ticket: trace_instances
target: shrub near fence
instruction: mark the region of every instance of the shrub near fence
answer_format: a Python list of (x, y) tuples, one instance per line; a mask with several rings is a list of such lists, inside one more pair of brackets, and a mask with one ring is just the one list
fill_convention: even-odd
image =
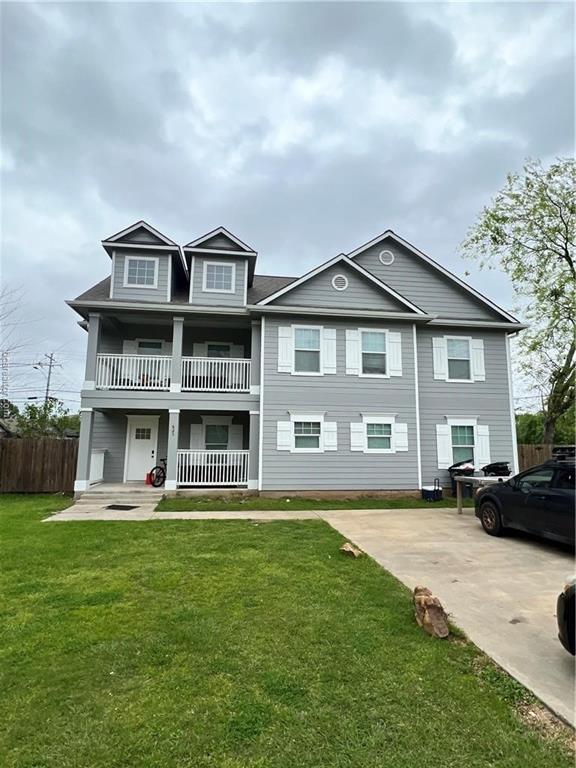
[(0, 493), (25, 493), (58, 492), (73, 493), (78, 445), (77, 439), (40, 438), (32, 439), (5, 438), (0, 440)]

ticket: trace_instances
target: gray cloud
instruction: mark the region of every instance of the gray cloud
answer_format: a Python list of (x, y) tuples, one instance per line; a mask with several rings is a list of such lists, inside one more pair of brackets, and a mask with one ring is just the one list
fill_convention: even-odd
[[(56, 374), (61, 390), (79, 387), (85, 338), (64, 302), (106, 275), (110, 264), (98, 241), (142, 217), (182, 243), (222, 223), (260, 251), (259, 270), (273, 274), (299, 273), (342, 250), (350, 250), (389, 226), (460, 274), (470, 268), (473, 284), (507, 307), (512, 303), (510, 287), (460, 261), (456, 247), (480, 208), (527, 156), (549, 157), (572, 152), (574, 132), (572, 6), (526, 2), (510, 4), (316, 3), (237, 4), (97, 3), (4, 4), (2, 8), (2, 272), (4, 281), (25, 286), (24, 315), (37, 321), (26, 328), (36, 338), (25, 354), (32, 357), (57, 348), (67, 365)], [(32, 377), (26, 386), (39, 387), (42, 380)]]

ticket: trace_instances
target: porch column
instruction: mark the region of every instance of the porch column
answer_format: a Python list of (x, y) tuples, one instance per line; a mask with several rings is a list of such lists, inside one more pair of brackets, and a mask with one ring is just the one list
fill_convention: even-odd
[(184, 317), (173, 317), (173, 324), (172, 351), (171, 378), (170, 391), (179, 393), (181, 391), (182, 369), (183, 325)]
[(260, 394), (260, 377), (261, 355), (261, 321), (252, 321), (251, 326), (251, 369), (250, 390), (250, 394)]
[(74, 493), (80, 493), (87, 490), (89, 486), (92, 445), (93, 423), (93, 408), (80, 408), (80, 430), (78, 444), (78, 449), (76, 479), (74, 485)]
[(179, 427), (180, 409), (169, 409), (169, 416), (167, 453), (167, 463), (165, 487), (166, 491), (175, 491), (177, 487), (177, 456), (179, 436)]
[(258, 489), (259, 465), (259, 445), (260, 423), (260, 411), (249, 411), (249, 454), (248, 477), (248, 489)]
[(82, 388), (86, 390), (94, 390), (96, 385), (97, 356), (98, 351), (101, 327), (101, 315), (97, 313), (90, 313), (88, 321), (88, 335), (85, 372), (85, 379)]

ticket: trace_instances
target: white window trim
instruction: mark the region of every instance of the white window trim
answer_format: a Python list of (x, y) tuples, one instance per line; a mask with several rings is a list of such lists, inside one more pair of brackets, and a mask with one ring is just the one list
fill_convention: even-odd
[[(386, 379), (390, 378), (389, 369), (389, 344), (388, 329), (376, 328), (359, 328), (360, 342), (360, 361), (359, 376), (366, 378), (375, 378)], [(380, 333), (384, 335), (385, 339), (385, 346), (386, 366), (387, 374), (371, 374), (363, 373), (363, 347), (362, 336), (363, 332)]]
[[(290, 453), (324, 453), (324, 413), (306, 414), (294, 414), (290, 413), (290, 421), (292, 425), (291, 432), (291, 444)], [(319, 448), (297, 448), (295, 445), (295, 437), (294, 426), (296, 422), (320, 422)]]
[[(362, 416), (364, 427), (364, 453), (371, 454), (387, 454), (396, 453), (396, 450), (394, 434), (394, 429), (396, 414), (380, 414), (376, 415), (366, 414), (362, 414)], [(367, 424), (386, 424), (391, 426), (390, 445), (390, 449), (373, 449), (369, 448), (367, 430)]]
[[(206, 447), (206, 425), (225, 425), (229, 427), (232, 426), (233, 416), (205, 415), (201, 415), (202, 435), (202, 443), (204, 447), (199, 450), (208, 450)], [(193, 426), (191, 423), (190, 428), (190, 444), (192, 440), (192, 434)], [(228, 445), (230, 444), (230, 429), (228, 432)], [(229, 450), (228, 447), (223, 450)]]
[[(323, 376), (323, 364), (324, 364), (322, 347), (323, 347), (323, 326), (307, 325), (292, 325), (292, 375), (299, 376)], [(319, 332), (319, 346), (318, 350), (319, 356), (319, 370), (308, 372), (296, 370), (296, 330), (314, 330)], [(315, 350), (297, 350), (300, 351), (317, 351)]]
[[(124, 261), (124, 272), (123, 287), (143, 289), (150, 289), (152, 290), (157, 289), (158, 285), (159, 263), (159, 257), (137, 256), (132, 256), (126, 255)], [(152, 285), (145, 285), (137, 283), (128, 283), (128, 273), (130, 261), (151, 261), (155, 263), (154, 282)]]
[[(446, 416), (447, 423), (450, 427), (455, 426), (459, 426), (472, 427), (474, 436), (474, 444), (472, 448), (472, 462), (475, 468), (477, 462), (478, 440), (477, 429), (478, 421), (478, 417), (454, 417)], [(454, 445), (452, 439), (452, 433), (450, 429), (450, 440), (452, 455), (452, 464), (454, 464)], [(463, 446), (455, 446), (458, 447), (465, 447)]]
[[(203, 265), (202, 292), (234, 294), (235, 292), (236, 278), (236, 264), (233, 262), (226, 262), (212, 261), (204, 260)], [(212, 266), (224, 266), (232, 269), (231, 289), (222, 289), (208, 288), (206, 284), (207, 280), (207, 269), (209, 265)]]
[[(445, 335), (444, 338), (446, 341), (446, 381), (452, 383), (473, 383), (474, 381), (472, 370), (472, 337), (468, 336), (454, 335)], [(466, 379), (460, 379), (450, 378), (449, 373), (449, 360), (462, 359), (462, 360), (467, 358), (451, 358), (448, 354), (448, 340), (468, 341), (468, 357), (470, 377)]]

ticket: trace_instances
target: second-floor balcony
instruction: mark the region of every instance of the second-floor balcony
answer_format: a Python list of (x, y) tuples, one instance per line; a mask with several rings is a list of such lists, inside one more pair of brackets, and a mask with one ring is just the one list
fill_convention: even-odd
[(122, 354), (97, 354), (95, 388), (109, 390), (133, 390), (170, 391), (172, 383), (179, 383), (182, 392), (250, 392), (250, 359), (236, 358), (182, 357), (180, 382), (173, 382), (173, 360), (171, 356)]

